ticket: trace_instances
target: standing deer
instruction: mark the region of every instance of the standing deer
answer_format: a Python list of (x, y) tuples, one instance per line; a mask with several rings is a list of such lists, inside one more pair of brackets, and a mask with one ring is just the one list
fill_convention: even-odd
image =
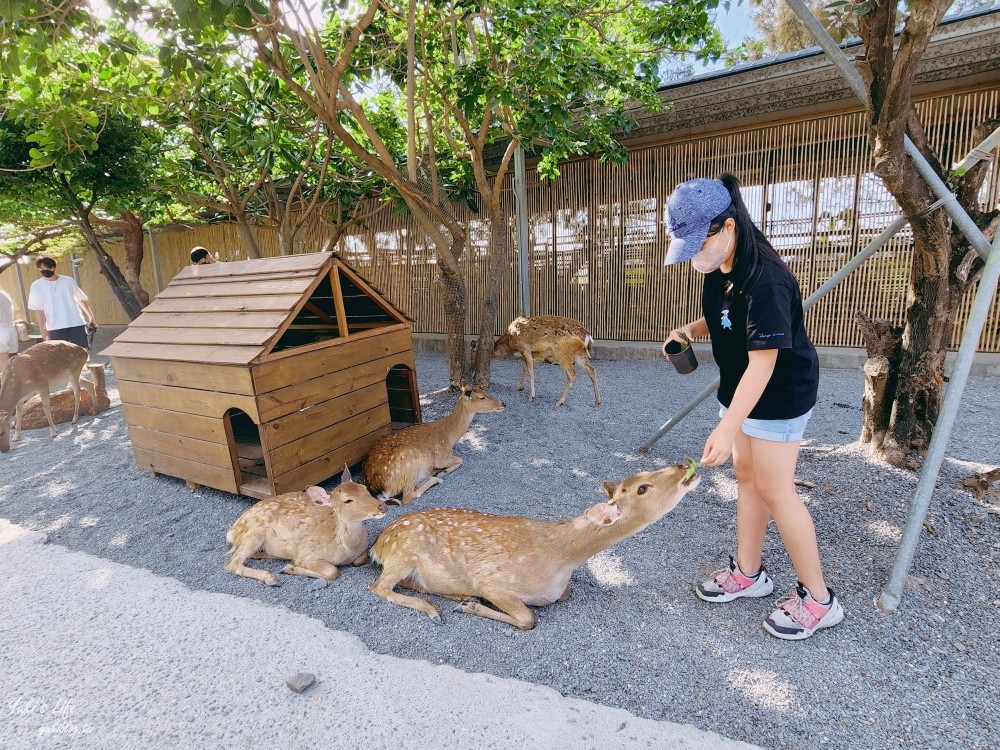
[(420, 497), (427, 489), (443, 481), (434, 473), (441, 469), (447, 474), (459, 468), (464, 460), (454, 454), (453, 447), (469, 428), (476, 413), (502, 411), (505, 407), (503, 402), (487, 393), (483, 388), (470, 386), (463, 377), (460, 384), (461, 393), (451, 415), (438, 421), (412, 425), (381, 438), (370, 451), (363, 467), (362, 481), (383, 500), (394, 502), (393, 498), (401, 494), (400, 504), (405, 505)]
[(494, 356), (501, 357), (516, 353), (523, 361), (521, 380), (517, 390), (523, 390), (526, 377), (530, 378), (530, 401), (535, 400), (534, 360), (558, 364), (567, 375), (567, 384), (556, 406), (562, 406), (576, 378), (575, 364), (579, 363), (592, 381), (595, 394), (595, 407), (600, 405), (601, 399), (596, 377), (596, 372), (590, 362), (590, 355), (593, 339), (584, 325), (573, 319), (561, 316), (517, 317), (494, 343)]
[[(0, 413), (5, 412), (6, 416), (0, 418), (0, 452), (8, 452), (10, 448), (10, 418), (13, 413), (15, 426), (13, 440), (20, 439), (21, 433), (22, 407), (27, 400), (37, 394), (49, 425), (50, 435), (54, 437), (57, 433), (51, 413), (49, 401), (51, 386), (68, 380), (74, 399), (73, 424), (77, 421), (79, 415), (81, 372), (88, 359), (87, 349), (66, 341), (42, 341), (10, 359), (0, 375)], [(83, 379), (83, 384), (95, 402), (97, 397), (93, 384)]]
[[(394, 591), (396, 585), (461, 601), (456, 610), (503, 622), (525, 630), (533, 628), (538, 619), (527, 605), (545, 605), (569, 598), (568, 582), (574, 570), (594, 555), (649, 526), (675, 507), (685, 494), (695, 488), (700, 480), (691, 463), (635, 475), (620, 483), (604, 482), (609, 501), (592, 506), (580, 517), (562, 521), (546, 521), (522, 517), (491, 515), (464, 509), (439, 508), (405, 514), (386, 527), (372, 547), (371, 558), (383, 567), (381, 574), (369, 589), (390, 602), (426, 613), (435, 624), (444, 622), (440, 610), (428, 600)], [(477, 600), (487, 600), (495, 609)]]
[(277, 577), (270, 572), (246, 567), (245, 560), (272, 558), (291, 560), (281, 573), (334, 580), (339, 576), (338, 565), (351, 564), (358, 566), (367, 562), (368, 534), (364, 521), (383, 517), (387, 511), (386, 505), (375, 498), (360, 484), (354, 482), (346, 465), (339, 484), (330, 494), (318, 486), (310, 486), (303, 492), (293, 492), (259, 501), (243, 513), (234, 523), (227, 534), (230, 558), (224, 568), (233, 574), (256, 579), (269, 586), (280, 585)]

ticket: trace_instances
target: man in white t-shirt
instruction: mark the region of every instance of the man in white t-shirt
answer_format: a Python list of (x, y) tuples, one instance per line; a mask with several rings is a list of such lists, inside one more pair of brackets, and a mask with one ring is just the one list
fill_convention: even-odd
[(10, 356), (17, 353), (19, 348), (19, 341), (14, 322), (14, 308), (13, 301), (6, 291), (0, 290), (0, 371), (4, 367)]
[(87, 314), (89, 326), (94, 330), (98, 329), (96, 319), (90, 306), (87, 295), (78, 287), (73, 278), (56, 274), (57, 263), (53, 258), (43, 257), (36, 260), (36, 265), (42, 277), (31, 284), (29, 295), (28, 308), (34, 312), (39, 322), (39, 329), (44, 340), (62, 340), (69, 341), (85, 348), (89, 348), (87, 329), (81, 311)]

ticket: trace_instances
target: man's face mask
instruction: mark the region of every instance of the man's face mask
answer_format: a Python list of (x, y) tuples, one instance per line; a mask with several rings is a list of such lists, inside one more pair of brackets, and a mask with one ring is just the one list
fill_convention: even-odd
[(717, 233), (713, 241), (708, 245), (700, 249), (698, 253), (691, 259), (692, 267), (697, 271), (703, 274), (707, 274), (719, 269), (730, 253), (729, 233), (724, 230)]
[(55, 274), (55, 269), (42, 268), (40, 271), (41, 275), (46, 278), (52, 278)]

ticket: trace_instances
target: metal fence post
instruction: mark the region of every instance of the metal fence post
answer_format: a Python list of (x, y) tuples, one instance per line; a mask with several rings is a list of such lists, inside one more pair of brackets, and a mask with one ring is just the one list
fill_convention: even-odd
[(910, 508), (908, 517), (889, 581), (876, 601), (877, 607), (888, 612), (894, 612), (901, 600), (906, 578), (911, 567), (921, 529), (926, 515), (947, 444), (951, 434), (983, 327), (988, 315), (1000, 276), (1000, 232), (995, 238), (978, 287), (959, 349), (942, 406), (923, 464), (921, 475)]
[(529, 228), (527, 207), (525, 153), (523, 147), (518, 145), (514, 153), (515, 168), (514, 172), (515, 194), (517, 206), (517, 229), (521, 314), (525, 316), (531, 316), (531, 265), (529, 257)]

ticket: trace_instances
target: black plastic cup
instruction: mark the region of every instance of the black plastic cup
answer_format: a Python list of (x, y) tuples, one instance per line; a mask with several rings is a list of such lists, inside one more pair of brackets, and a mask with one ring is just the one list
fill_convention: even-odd
[(665, 342), (663, 348), (663, 352), (666, 357), (673, 365), (676, 370), (680, 374), (686, 374), (695, 370), (698, 366), (698, 364), (694, 350), (690, 343), (682, 344), (672, 339)]

